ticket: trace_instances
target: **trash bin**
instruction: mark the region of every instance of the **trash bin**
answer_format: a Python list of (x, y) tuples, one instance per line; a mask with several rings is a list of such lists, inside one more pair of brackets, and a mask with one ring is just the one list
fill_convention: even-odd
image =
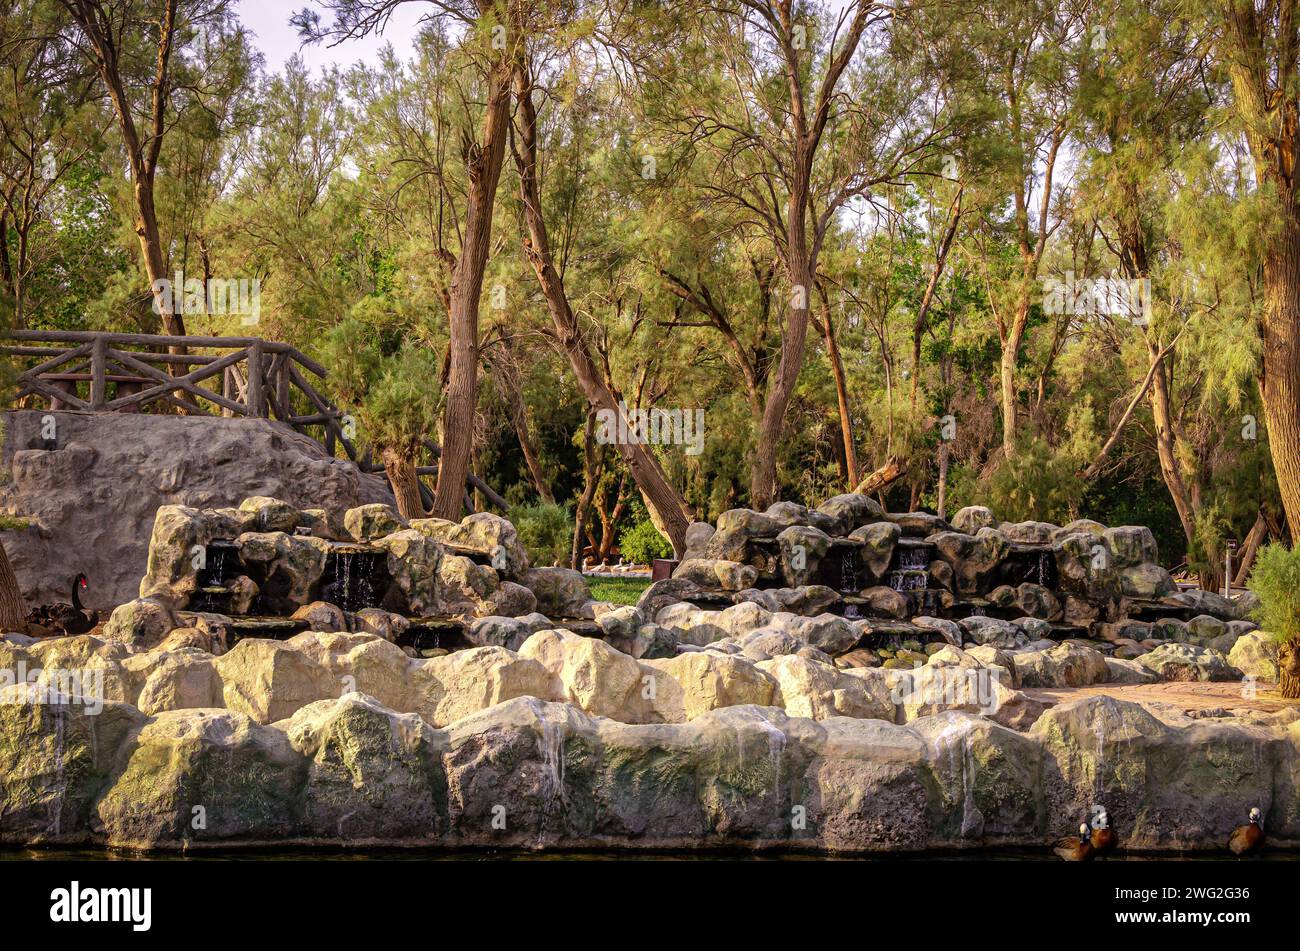
[(659, 581), (671, 578), (673, 573), (680, 563), (680, 561), (675, 559), (655, 559), (652, 564), (652, 581)]

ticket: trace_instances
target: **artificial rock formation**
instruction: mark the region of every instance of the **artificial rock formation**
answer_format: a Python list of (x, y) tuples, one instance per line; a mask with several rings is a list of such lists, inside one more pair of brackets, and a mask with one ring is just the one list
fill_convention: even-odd
[(34, 605), (69, 600), (71, 577), (83, 571), (91, 581), (82, 599), (90, 608), (109, 609), (133, 597), (146, 567), (150, 534), (159, 506), (179, 505), (202, 509), (231, 508), (247, 496), (274, 496), (292, 506), (317, 506), (335, 513), (369, 502), (392, 502), (382, 478), (361, 474), (354, 464), (327, 456), (318, 443), (273, 420), (143, 414), (9, 411), (3, 413), (4, 444), (0, 465), (0, 510), (29, 522), (26, 528), (5, 533), (5, 546), (27, 600)]

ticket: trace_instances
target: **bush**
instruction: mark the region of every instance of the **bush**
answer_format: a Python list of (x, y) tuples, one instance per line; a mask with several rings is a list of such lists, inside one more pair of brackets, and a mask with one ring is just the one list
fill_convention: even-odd
[(567, 566), (570, 558), (574, 525), (573, 518), (567, 507), (545, 502), (531, 505), (519, 505), (510, 509), (508, 517), (515, 526), (521, 541), (528, 550), (531, 564), (544, 566), (553, 565)]
[(619, 535), (619, 547), (624, 560), (639, 564), (648, 564), (657, 558), (670, 558), (673, 554), (672, 546), (658, 531), (648, 518), (633, 524)]
[(1275, 543), (1264, 546), (1258, 553), (1250, 578), (1249, 587), (1260, 599), (1261, 604), (1253, 616), (1263, 629), (1283, 644), (1300, 635), (1300, 548), (1289, 549), (1283, 545)]

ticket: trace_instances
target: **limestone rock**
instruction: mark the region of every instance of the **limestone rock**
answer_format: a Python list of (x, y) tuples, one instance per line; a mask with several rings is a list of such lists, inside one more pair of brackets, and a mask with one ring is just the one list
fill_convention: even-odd
[(855, 529), (848, 537), (862, 543), (860, 556), (864, 565), (871, 577), (877, 580), (882, 579), (889, 568), (897, 542), (902, 533), (901, 528), (893, 522), (883, 521), (868, 524)]
[[(297, 818), (307, 765), (281, 730), (259, 725), (237, 711), (188, 709), (160, 713), (140, 729), (126, 764), (96, 804), (97, 817), (109, 845), (125, 847), (165, 843), (275, 840), (288, 837), (298, 830)], [(202, 811), (204, 826), (196, 829), (193, 820)]]
[(973, 536), (951, 531), (943, 531), (928, 537), (927, 541), (934, 545), (939, 558), (949, 563), (953, 569), (958, 591), (965, 593), (977, 593), (982, 583), (1005, 557), (1009, 550), (1009, 541), (1000, 531), (990, 528), (982, 528)]
[(315, 601), (301, 607), (291, 615), (291, 619), (305, 621), (310, 631), (335, 632), (345, 632), (349, 630), (348, 620), (342, 609), (330, 603), (322, 601)]
[[(783, 579), (788, 586), (795, 587), (808, 584), (815, 574), (830, 545), (830, 538), (826, 533), (816, 528), (802, 525), (791, 525), (780, 532), (776, 539), (780, 549), (780, 568)], [(732, 590), (738, 590), (754, 585), (751, 581)]]
[(251, 518), (251, 523), (240, 531), (275, 532), (293, 533), (303, 517), (292, 505), (279, 499), (266, 496), (253, 496), (243, 500), (238, 507), (240, 512), (247, 513)]
[(241, 641), (229, 652), (214, 662), (223, 684), (224, 706), (263, 724), (286, 718), (308, 703), (342, 695), (345, 685), (324, 666), (303, 653), (281, 642), (250, 638)]
[(135, 646), (144, 649), (157, 645), (176, 625), (176, 615), (168, 606), (158, 600), (150, 598), (139, 598), (120, 605), (112, 613), (102, 629), (103, 639)]
[(682, 561), (674, 572), (673, 578), (689, 581), (705, 589), (718, 589), (736, 591), (753, 586), (757, 578), (757, 571), (753, 566), (732, 561), (700, 558)]
[(816, 511), (833, 519), (836, 524), (835, 530), (827, 532), (833, 535), (848, 535), (857, 528), (869, 522), (883, 518), (883, 511), (875, 500), (866, 495), (851, 493), (835, 496), (818, 505)]
[(406, 523), (391, 506), (380, 503), (372, 503), (348, 509), (344, 514), (344, 526), (353, 540), (360, 543), (370, 542), (406, 528)]
[(1169, 573), (1161, 566), (1151, 563), (1145, 563), (1122, 569), (1120, 573), (1121, 588), (1123, 593), (1128, 596), (1152, 599), (1166, 596), (1175, 592), (1177, 587)]
[(515, 527), (509, 520), (491, 513), (476, 513), (465, 518), (459, 523), (438, 519), (419, 519), (411, 522), (411, 528), (454, 547), (468, 550), (484, 556), (501, 577), (520, 582), (529, 568), (529, 558)]
[(973, 536), (982, 528), (997, 528), (999, 523), (991, 509), (984, 506), (973, 505), (964, 507), (953, 516), (951, 523), (954, 530), (964, 534)]
[(543, 700), (558, 700), (561, 694), (559, 679), (536, 660), (499, 647), (477, 647), (410, 663), (408, 692), (412, 709), (434, 726), (449, 724), (482, 710), (518, 697), (531, 697)]
[(1164, 681), (1222, 681), (1239, 679), (1240, 674), (1219, 651), (1182, 643), (1166, 643), (1139, 658), (1138, 662), (1158, 675)]
[(959, 626), (964, 630), (969, 638), (977, 644), (1006, 649), (1022, 647), (1030, 640), (1021, 629), (1010, 623), (999, 619), (982, 616), (972, 616), (958, 621)]
[(1011, 655), (1019, 676), (1020, 684), (1024, 687), (1077, 687), (1106, 682), (1110, 675), (1105, 656), (1094, 650), (1070, 644), (1061, 644), (1049, 650), (1019, 653)]
[(533, 591), (537, 601), (537, 610), (551, 617), (576, 617), (581, 616), (587, 603), (591, 600), (590, 592), (582, 574), (569, 568), (548, 567), (529, 569), (525, 574), (522, 583)]
[[(407, 609), (415, 616), (428, 615), (442, 612), (457, 613), (453, 608), (468, 603), (477, 607), (481, 599), (496, 589), (492, 578), (478, 576), (468, 559), (462, 558), (453, 566), (448, 566), (444, 578), (443, 561), (452, 559), (436, 541), (415, 529), (407, 529), (388, 534), (376, 541), (375, 546), (387, 553), (386, 568), (405, 601)], [(450, 593), (445, 599), (440, 586), (445, 583)]]
[(788, 653), (760, 663), (756, 666), (776, 680), (779, 690), (779, 702), (789, 715), (821, 720), (837, 716), (881, 719), (894, 722), (895, 705), (883, 680), (858, 677), (825, 664), (812, 662)]
[(1227, 662), (1247, 676), (1252, 676), (1268, 682), (1276, 682), (1278, 678), (1277, 655), (1278, 644), (1276, 639), (1268, 633), (1256, 631), (1244, 634), (1237, 638), (1227, 657)]
[(417, 715), (395, 713), (364, 694), (350, 693), (336, 700), (319, 701), (302, 708), (288, 721), (279, 724), (293, 749), (309, 761), (302, 799), (305, 806), (301, 824), (308, 835), (339, 839), (436, 841), (444, 823), (445, 779), (441, 767), (442, 737)]
[(158, 663), (149, 675), (135, 703), (142, 713), (152, 715), (165, 711), (192, 708), (219, 708), (224, 706), (223, 685), (212, 656), (198, 651), (187, 650), (162, 654)]

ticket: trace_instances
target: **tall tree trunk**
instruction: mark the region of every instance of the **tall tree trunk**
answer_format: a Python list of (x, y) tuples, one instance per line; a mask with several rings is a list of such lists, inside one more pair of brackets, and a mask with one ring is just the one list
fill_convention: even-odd
[(416, 465), (413, 459), (395, 448), (385, 447), (380, 451), (380, 460), (394, 493), (398, 512), (405, 519), (422, 518), (426, 515), (421, 495)]
[(498, 365), (498, 376), (501, 380), (507, 405), (529, 476), (540, 497), (547, 503), (555, 504), (555, 497), (544, 476), (539, 458), (531, 436), (525, 401), (513, 361), (513, 355), (509, 353)]
[(24, 632), (26, 624), (26, 608), (16, 576), (2, 543), (0, 543), (0, 628), (5, 632)]
[(1279, 234), (1265, 255), (1264, 276), (1266, 291), (1266, 307), (1261, 326), (1263, 371), (1261, 387), (1271, 455), (1284, 510), (1293, 537), (1300, 536), (1300, 214), (1288, 189), (1285, 200)]
[(942, 519), (946, 519), (946, 502), (947, 480), (949, 464), (949, 444), (945, 441), (940, 444), (938, 451), (938, 475), (936, 508), (938, 517)]
[(859, 482), (859, 473), (852, 420), (848, 402), (847, 388), (842, 360), (835, 336), (829, 299), (819, 282), (818, 289), (820, 298), (822, 315), (822, 329), (826, 343), (836, 389), (839, 420), (845, 463), (846, 484), (850, 489)]
[(575, 510), (575, 520), (570, 565), (572, 569), (581, 570), (582, 541), (588, 515), (597, 486), (599, 473), (596, 459), (597, 455), (594, 436), (595, 412), (589, 408), (586, 416), (583, 447), (584, 454), (583, 477), (583, 489)]
[(796, 149), (793, 185), (787, 207), (787, 246), (785, 250), (786, 267), (790, 285), (789, 318), (782, 342), (777, 370), (770, 383), (757, 437), (755, 456), (751, 472), (750, 505), (757, 510), (765, 509), (776, 500), (778, 491), (777, 458), (785, 418), (803, 362), (813, 283), (813, 263), (809, 256), (805, 221), (807, 206), (811, 156), (801, 149)]
[(1000, 393), (1003, 427), (1003, 447), (1006, 458), (1012, 458), (1016, 451), (1018, 422), (1018, 405), (1016, 389), (1016, 373), (1018, 365), (1018, 355), (1027, 323), (1029, 307), (1027, 286), (1018, 296), (1015, 313), (1011, 324), (1001, 336), (1000, 375)]
[[(1172, 413), (1172, 406), (1167, 365), (1162, 357), (1153, 378), (1150, 393), (1150, 398), (1154, 424), (1157, 455), (1162, 475), (1179, 518), (1188, 546), (1192, 545), (1195, 533), (1195, 514), (1192, 507), (1190, 496), (1177, 459)], [(1149, 340), (1147, 344), (1149, 355), (1153, 357), (1157, 349), (1155, 343)]]
[[(616, 418), (621, 412), (617, 400), (598, 370), (567, 298), (562, 279), (554, 265), (545, 221), (541, 209), (540, 187), (537, 179), (536, 112), (532, 99), (533, 85), (521, 62), (515, 70), (515, 91), (518, 114), (515, 161), (519, 173), (523, 214), (525, 252), (534, 269), (560, 344), (569, 360), (581, 389), (590, 406)], [(685, 550), (685, 535), (689, 520), (685, 501), (670, 483), (654, 455), (643, 445), (630, 441), (619, 441), (618, 447), (644, 499), (656, 528), (669, 539), (678, 555)]]
[(1268, 521), (1262, 510), (1258, 515), (1239, 552), (1239, 558), (1232, 584), (1237, 587), (1244, 587), (1248, 580), (1255, 559), (1260, 548), (1268, 536)]
[(478, 311), (485, 269), (489, 254), (493, 210), (509, 129), (510, 64), (504, 53), (489, 73), (487, 101), (480, 142), (468, 145), (465, 158), (469, 180), (464, 232), (461, 249), (452, 273), (449, 297), (449, 372), (443, 424), (442, 453), (433, 516), (451, 520), (459, 520), (472, 449), (479, 358)]

